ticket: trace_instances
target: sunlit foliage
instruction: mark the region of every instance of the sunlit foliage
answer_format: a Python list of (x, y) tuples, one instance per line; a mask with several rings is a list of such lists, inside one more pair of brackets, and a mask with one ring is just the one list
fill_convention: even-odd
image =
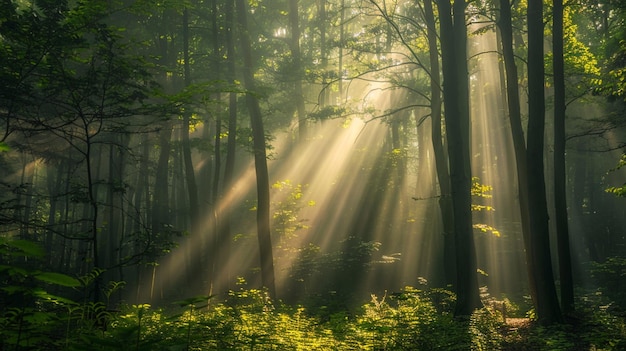
[[(626, 182), (624, 185), (615, 187), (615, 186), (608, 187), (605, 192), (611, 193), (618, 196), (625, 197), (626, 195)], [(612, 171), (615, 171), (620, 169), (626, 166), (626, 154), (624, 154), (619, 161), (618, 164)]]
[[(29, 269), (23, 264), (0, 266), (0, 277), (5, 284), (0, 297), (28, 296), (28, 301), (0, 309), (0, 348), (18, 350), (44, 349), (57, 350), (299, 350), (494, 350), (507, 349), (522, 342), (534, 350), (568, 350), (585, 344), (588, 349), (621, 350), (626, 339), (626, 325), (623, 319), (610, 313), (610, 305), (601, 306), (606, 301), (601, 294), (590, 294), (579, 302), (584, 315), (576, 329), (572, 326), (538, 327), (509, 330), (505, 323), (515, 313), (512, 308), (506, 317), (486, 301), (488, 307), (477, 311), (467, 320), (454, 319), (452, 313), (455, 295), (444, 289), (406, 287), (400, 292), (371, 297), (371, 301), (355, 310), (336, 310), (329, 314), (321, 313), (327, 306), (312, 310), (271, 301), (266, 291), (246, 288), (244, 279), (239, 279), (239, 289), (231, 291), (225, 301), (214, 301), (213, 296), (198, 296), (179, 301), (166, 308), (142, 304), (122, 306), (119, 310), (110, 310), (102, 303), (78, 302), (68, 298), (45, 293), (44, 286), (51, 289), (76, 285), (78, 280), (61, 275), (50, 274), (44, 280), (34, 280), (18, 289), (9, 278), (18, 275), (35, 276), (41, 273)], [(0, 245), (0, 254), (35, 258), (41, 253), (39, 247), (24, 241), (4, 242)], [(610, 273), (625, 265), (621, 260), (615, 264), (598, 266), (596, 274)], [(79, 280), (88, 283), (94, 279)]]
[[(487, 204), (477, 202), (476, 200), (481, 199), (491, 199), (491, 192), (493, 189), (491, 186), (480, 183), (480, 179), (477, 177), (472, 177), (472, 183), (471, 194), (475, 200), (471, 206), (473, 211), (485, 211), (489, 212), (491, 211), (495, 211), (495, 208)], [(489, 232), (490, 233), (499, 238), (501, 234), (498, 229), (488, 224), (484, 223), (474, 223), (473, 228), (485, 233)]]
[(315, 206), (315, 200), (308, 200), (305, 204), (303, 197), (303, 185), (299, 184), (293, 185), (290, 180), (276, 181), (271, 187), (280, 192), (280, 201), (274, 203), (273, 219), (275, 224), (275, 230), (282, 240), (286, 240), (292, 238), (298, 230), (304, 229), (308, 228), (303, 219), (298, 218), (299, 211), (305, 206)]

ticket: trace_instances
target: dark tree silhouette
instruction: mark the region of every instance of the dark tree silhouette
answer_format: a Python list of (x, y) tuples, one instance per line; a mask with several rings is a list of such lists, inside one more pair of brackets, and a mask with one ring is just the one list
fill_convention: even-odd
[(475, 309), (481, 306), (478, 287), (476, 253), (474, 244), (471, 208), (471, 185), (469, 105), (468, 75), (466, 53), (467, 37), (465, 19), (465, 9), (467, 5), (465, 1), (455, 1), (453, 5), (447, 0), (438, 2), (440, 18), (444, 105), (445, 111), (445, 123), (447, 135), (452, 202), (454, 217), (454, 226), (456, 261), (456, 281), (455, 288), (457, 295), (457, 302), (454, 315), (461, 316), (470, 315)]
[(561, 314), (555, 287), (550, 251), (548, 216), (543, 158), (544, 146), (545, 116), (544, 70), (544, 46), (543, 4), (542, 0), (529, 0), (527, 16), (528, 36), (528, 104), (529, 108), (527, 154), (530, 226), (530, 251), (532, 266), (536, 280), (537, 293), (536, 298), (536, 307), (538, 319), (542, 324), (549, 324), (561, 321)]
[(244, 0), (237, 0), (235, 5), (237, 10), (237, 15), (240, 33), (240, 43), (244, 64), (242, 69), (244, 86), (247, 91), (246, 100), (251, 120), (253, 139), (253, 148), (255, 163), (257, 195), (257, 231), (260, 255), (262, 283), (264, 287), (268, 289), (271, 299), (276, 297), (273, 255), (270, 228), (270, 202), (269, 181), (264, 130), (261, 111), (258, 100), (254, 94), (256, 85), (253, 74), (253, 67), (252, 50), (248, 31), (247, 18), (247, 9)]

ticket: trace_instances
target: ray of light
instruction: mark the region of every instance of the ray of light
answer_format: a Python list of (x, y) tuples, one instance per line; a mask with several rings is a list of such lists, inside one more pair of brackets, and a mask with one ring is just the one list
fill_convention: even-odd
[(501, 64), (497, 55), (497, 43), (494, 31), (489, 31), (472, 39), (472, 48), (475, 59), (471, 63), (471, 88), (472, 148), (473, 176), (478, 177), (480, 183), (492, 187), (491, 198), (486, 199), (476, 198), (475, 202), (492, 206), (494, 210), (474, 212), (474, 222), (491, 226), (500, 232), (500, 236), (490, 232), (474, 231), (479, 261), (479, 268), (483, 273), (480, 277), (481, 283), (487, 286), (491, 293), (497, 297), (506, 292), (511, 292), (519, 297), (526, 291), (526, 280), (518, 278), (524, 275), (522, 252), (523, 248), (519, 226), (519, 214), (516, 190), (517, 178), (513, 171), (515, 167), (510, 134), (510, 127), (506, 119), (505, 107), (502, 92), (500, 69)]

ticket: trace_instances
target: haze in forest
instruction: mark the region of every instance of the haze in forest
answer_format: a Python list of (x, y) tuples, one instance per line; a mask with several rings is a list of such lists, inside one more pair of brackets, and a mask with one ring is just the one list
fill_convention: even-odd
[[(148, 303), (158, 305), (198, 295), (226, 299), (230, 290), (265, 287), (272, 299), (298, 304), (335, 303), (350, 309), (375, 295), (395, 294), (409, 286), (456, 290), (471, 309), (474, 297), (506, 298), (543, 306), (542, 272), (555, 272), (547, 280), (555, 292), (563, 290), (556, 208), (565, 208), (573, 287), (598, 289), (589, 271), (591, 264), (626, 254), (623, 156), (625, 151), (623, 72), (623, 9), (607, 10), (605, 4), (574, 1), (563, 9), (564, 100), (560, 100), (553, 44), (552, 5), (544, 4), (541, 33), (527, 31), (527, 2), (491, 1), (465, 2), (432, 2), (327, 0), (119, 2), (13, 1), (0, 14), (1, 79), (0, 214), (2, 246), (21, 239), (44, 247), (42, 269), (81, 279), (85, 288), (72, 292), (73, 296), (111, 305)], [(536, 240), (525, 236), (519, 199), (541, 193), (545, 197), (546, 221), (531, 214), (531, 224), (545, 225), (550, 241), (532, 252), (548, 252), (548, 259), (540, 262), (528, 252)], [(543, 142), (524, 176), (545, 181), (545, 187), (529, 187), (523, 197), (513, 133), (516, 125), (522, 129), (528, 150)], [(542, 130), (537, 134), (532, 127), (535, 92), (543, 94)], [(512, 7), (508, 25), (513, 61), (507, 61), (501, 5)], [(471, 217), (470, 235), (462, 236), (454, 222), (466, 209)], [(521, 124), (512, 120), (510, 86), (516, 86)], [(564, 180), (566, 204), (557, 207), (557, 184)], [(566, 108), (564, 130), (552, 117), (561, 106)], [(450, 143), (454, 126), (465, 143), (456, 149)], [(555, 155), (564, 157), (564, 175), (555, 174)], [(565, 133), (565, 152), (554, 146), (560, 129)], [(3, 265), (17, 265), (8, 252), (1, 252)], [(534, 61), (542, 65), (546, 75), (528, 68)], [(451, 110), (466, 106), (468, 120)], [(510, 72), (512, 63), (518, 80), (508, 81)], [(471, 199), (471, 205), (461, 209), (464, 196)], [(544, 51), (532, 59), (535, 47)]]

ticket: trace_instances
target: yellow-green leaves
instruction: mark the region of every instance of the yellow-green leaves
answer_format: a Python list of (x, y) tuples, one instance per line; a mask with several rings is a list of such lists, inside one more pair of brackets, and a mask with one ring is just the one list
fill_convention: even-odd
[[(608, 188), (604, 190), (608, 193), (614, 194), (614, 195), (622, 197), (626, 197), (626, 184), (625, 182), (622, 186), (618, 187), (608, 187)], [(613, 172), (618, 170), (624, 167), (626, 167), (626, 154), (623, 154), (616, 167), (610, 170), (610, 172)]]

